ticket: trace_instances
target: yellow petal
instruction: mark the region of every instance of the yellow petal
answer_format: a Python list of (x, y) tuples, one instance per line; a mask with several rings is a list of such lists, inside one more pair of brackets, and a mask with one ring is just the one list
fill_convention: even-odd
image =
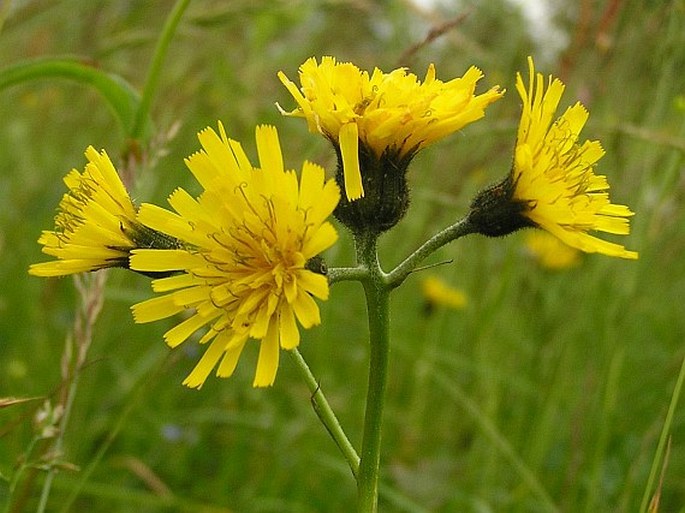
[(279, 322), (280, 344), (283, 349), (289, 350), (299, 346), (300, 334), (296, 323), (294, 314), (291, 307), (286, 303), (280, 308), (279, 315)]
[(134, 319), (136, 323), (143, 323), (155, 321), (169, 317), (183, 311), (185, 307), (177, 304), (174, 300), (172, 295), (166, 295), (146, 300), (131, 307)]
[(320, 314), (319, 309), (316, 303), (308, 293), (304, 292), (300, 292), (296, 301), (291, 305), (300, 324), (306, 329), (316, 325), (320, 324)]
[(307, 292), (322, 300), (328, 299), (329, 291), (328, 279), (326, 277), (308, 270), (304, 270), (298, 274), (298, 286)]
[(361, 172), (359, 162), (358, 144), (359, 144), (357, 123), (349, 123), (342, 126), (339, 136), (339, 143), (343, 164), (344, 181), (346, 196), (351, 201), (364, 196)]
[(159, 272), (183, 270), (190, 269), (199, 265), (202, 265), (203, 261), (199, 256), (184, 250), (137, 249), (131, 252), (130, 263), (130, 269), (138, 271), (144, 271)]
[(259, 159), (261, 169), (268, 169), (272, 171), (282, 172), (284, 169), (283, 158), (277, 131), (275, 127), (271, 125), (261, 125), (256, 128), (256, 140)]
[(201, 388), (209, 375), (214, 368), (224, 352), (226, 341), (225, 337), (217, 336), (207, 349), (198, 363), (182, 383), (191, 388)]
[[(165, 333), (164, 337), (168, 345), (173, 348), (186, 341), (193, 333), (213, 320), (213, 318), (200, 315), (196, 313)], [(214, 318), (218, 317), (222, 313), (219, 311), (215, 311)]]
[(243, 337), (241, 343), (229, 344), (226, 346), (226, 350), (217, 370), (217, 376), (224, 378), (230, 377), (234, 372), (243, 349), (244, 348), (247, 337)]
[(41, 277), (55, 277), (84, 272), (93, 271), (105, 267), (102, 262), (89, 259), (69, 259), (67, 260), (55, 260), (55, 261), (31, 264), (28, 271), (30, 275)]
[(264, 387), (273, 385), (276, 375), (278, 366), (280, 349), (278, 339), (278, 326), (276, 321), (272, 320), (265, 337), (261, 340), (256, 372), (253, 384), (254, 387)]
[(320, 253), (334, 245), (338, 238), (337, 230), (330, 223), (326, 222), (320, 226), (318, 230), (310, 237), (306, 239), (302, 251), (306, 258), (310, 258)]

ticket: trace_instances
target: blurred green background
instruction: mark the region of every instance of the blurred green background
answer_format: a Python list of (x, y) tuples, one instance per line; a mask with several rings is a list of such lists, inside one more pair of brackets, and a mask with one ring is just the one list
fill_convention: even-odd
[[(367, 69), (408, 66), (422, 78), (430, 61), (443, 81), (460, 75), (473, 63), (486, 72), (481, 91), (496, 84), (508, 88), (505, 98), (488, 108), (485, 119), (419, 154), (411, 167), (412, 205), (406, 218), (380, 241), (382, 262), (387, 271), (433, 233), (465, 214), (472, 195), (508, 172), (520, 107), (514, 84), (516, 70), (526, 72), (526, 55), (534, 55), (539, 71), (560, 76), (568, 86), (562, 106), (581, 100), (592, 113), (583, 136), (601, 140), (607, 153), (597, 168), (612, 183), (612, 200), (633, 208), (632, 235), (619, 241), (641, 253), (637, 263), (590, 254), (578, 267), (556, 273), (538, 267), (523, 247), (523, 233), (496, 240), (472, 236), (442, 249), (429, 262), (454, 261), (431, 271), (467, 293), (470, 302), (464, 311), (425, 310), (418, 276), (411, 277), (393, 298), (393, 347), (385, 422), (381, 512), (638, 512), (685, 348), (685, 207), (685, 1), (545, 1), (524, 13), (514, 1), (442, 1), (427, 8), (408, 1), (194, 1), (190, 4), (171, 44), (152, 106), (153, 136), (135, 167), (134, 199), (161, 203), (176, 186), (199, 190), (181, 160), (199, 148), (195, 132), (220, 120), (253, 157), (255, 124), (277, 124), (287, 164), (296, 168), (307, 158), (333, 170), (335, 157), (326, 140), (308, 133), (302, 120), (281, 118), (274, 103), (291, 110), (295, 104), (275, 76), (280, 69), (295, 80), (298, 66), (309, 56), (333, 55)], [(263, 391), (251, 388), (257, 344), (250, 345), (231, 380), (211, 378), (200, 392), (180, 385), (199, 357), (197, 345), (168, 350), (161, 337), (174, 320), (134, 326), (128, 306), (151, 295), (148, 279), (119, 269), (109, 273), (104, 309), (98, 321), (64, 441), (64, 460), (82, 469), (61, 471), (55, 479), (47, 511), (109, 512), (352, 512), (356, 494), (352, 476), (310, 408), (309, 393), (286, 356), (274, 387)], [(58, 397), (61, 381), (60, 362), (78, 300), (71, 278), (44, 280), (27, 275), (28, 264), (45, 259), (36, 240), (41, 230), (50, 228), (64, 188), (61, 179), (71, 167), (82, 169), (87, 144), (106, 149), (119, 166), (129, 142), (105, 102), (93, 89), (65, 80), (47, 79), (0, 89), (0, 397)], [(33, 57), (73, 55), (142, 89), (156, 42), (173, 2), (54, 0), (1, 2), (0, 69)], [(304, 334), (301, 349), (353, 442), (359, 446), (367, 367), (366, 327), (362, 290), (357, 284), (339, 283), (322, 306), (323, 325)], [(31, 419), (41, 400), (0, 409), (0, 504), (7, 502), (8, 486), (34, 435)], [(681, 404), (672, 423), (673, 444), (665, 472), (659, 512), (685, 512), (685, 414)], [(14, 491), (9, 511), (35, 511), (44, 474), (28, 472)], [(352, 264), (350, 237), (341, 230), (341, 241), (326, 257), (332, 267)], [(411, 51), (435, 28), (464, 13), (467, 17), (436, 39)], [(86, 468), (93, 472), (79, 485)]]

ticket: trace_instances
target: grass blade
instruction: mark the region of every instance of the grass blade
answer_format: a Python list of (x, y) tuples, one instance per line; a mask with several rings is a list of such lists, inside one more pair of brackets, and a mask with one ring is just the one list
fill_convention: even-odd
[(99, 92), (113, 111), (127, 135), (131, 136), (140, 103), (140, 95), (131, 85), (120, 76), (105, 72), (79, 58), (73, 57), (46, 57), (29, 60), (25, 60), (4, 69), (0, 71), (0, 90), (27, 82), (44, 79), (61, 78), (71, 80), (92, 87)]
[(653, 488), (655, 480), (665, 453), (668, 439), (675, 411), (685, 379), (685, 359), (684, 357), (673, 393), (667, 414), (657, 447), (656, 453), (654, 458), (641, 504), (640, 513), (646, 513), (650, 502), (650, 495)]

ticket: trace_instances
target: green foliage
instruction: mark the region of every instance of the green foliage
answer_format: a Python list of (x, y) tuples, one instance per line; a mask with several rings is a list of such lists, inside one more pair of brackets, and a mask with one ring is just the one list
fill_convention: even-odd
[(0, 71), (0, 90), (12, 86), (35, 80), (42, 80), (54, 78), (62, 78), (69, 79), (81, 84), (93, 86), (106, 100), (127, 134), (133, 129), (134, 121), (139, 104), (138, 95), (132, 87), (117, 75), (110, 75), (72, 58), (52, 58), (48, 57), (23, 61)]
[[(413, 201), (405, 220), (380, 239), (381, 262), (387, 271), (439, 229), (463, 216), (474, 193), (508, 173), (519, 107), (513, 79), (531, 53), (541, 72), (558, 74), (568, 85), (562, 104), (583, 101), (592, 113), (584, 137), (601, 140), (607, 152), (597, 168), (612, 183), (612, 198), (637, 212), (626, 246), (641, 252), (637, 263), (586, 255), (580, 267), (562, 272), (542, 271), (526, 254), (519, 234), (497, 241), (472, 236), (442, 249), (429, 262), (453, 261), (432, 271), (465, 291), (471, 300), (465, 311), (424, 313), (418, 275), (410, 277), (392, 299), (392, 346), (384, 433), (381, 511), (424, 512), (638, 511), (685, 351), (682, 300), (685, 289), (684, 185), (685, 139), (685, 6), (682, 1), (617, 3), (617, 11), (588, 1), (560, 9), (556, 21), (570, 41), (565, 51), (543, 62), (544, 38), (507, 2), (464, 2), (431, 15), (403, 2), (216, 1), (191, 2), (171, 41), (150, 108), (155, 127), (148, 142), (133, 146), (126, 136), (134, 118), (129, 106), (120, 131), (105, 100), (79, 82), (53, 80), (50, 75), (0, 90), (0, 257), (0, 397), (45, 396), (56, 402), (62, 392), (60, 362), (78, 300), (71, 279), (45, 280), (27, 276), (28, 264), (44, 259), (35, 241), (41, 230), (50, 227), (68, 169), (83, 167), (86, 145), (107, 149), (115, 161), (135, 177), (134, 199), (161, 203), (176, 186), (196, 187), (181, 159), (197, 150), (196, 132), (220, 119), (252, 156), (255, 124), (277, 124), (288, 166), (310, 158), (334, 172), (334, 155), (324, 139), (308, 134), (302, 121), (282, 118), (273, 103), (294, 107), (275, 74), (281, 69), (292, 78), (306, 57), (330, 54), (366, 68), (408, 65), (421, 77), (429, 62), (435, 62), (439, 79), (448, 79), (475, 63), (485, 71), (483, 90), (497, 83), (509, 90), (505, 98), (489, 108), (485, 119), (418, 155), (409, 170)], [(134, 326), (128, 306), (151, 295), (148, 279), (115, 269), (108, 277), (104, 309), (94, 328), (94, 339), (78, 388), (61, 459), (81, 468), (56, 474), (47, 511), (138, 511), (277, 512), (350, 511), (355, 499), (354, 479), (310, 407), (308, 389), (285, 357), (274, 387), (263, 391), (251, 388), (256, 346), (248, 347), (234, 378), (210, 379), (200, 392), (179, 385), (197, 360), (197, 346), (168, 350), (161, 337), (172, 321)], [(118, 98), (133, 98), (144, 89), (155, 46), (173, 2), (100, 2), (43, 0), (10, 8), (0, 33), (0, 61), (5, 71), (66, 54), (85, 57), (93, 74), (121, 85)], [(358, 447), (362, 430), (368, 354), (361, 287), (339, 282), (322, 308), (323, 325), (303, 334), (302, 351), (352, 442)], [(0, 476), (11, 479), (35, 434), (31, 420), (41, 401), (0, 408)], [(685, 503), (685, 413), (676, 407), (670, 426), (673, 442), (664, 475), (660, 511), (682, 511)], [(13, 512), (35, 510), (45, 473), (27, 471), (12, 495)], [(463, 22), (407, 56), (404, 52), (424, 39), (431, 28), (468, 10)], [(343, 233), (339, 244), (327, 256), (328, 266), (351, 265), (350, 235)], [(8, 487), (0, 481), (0, 505), (7, 500)]]

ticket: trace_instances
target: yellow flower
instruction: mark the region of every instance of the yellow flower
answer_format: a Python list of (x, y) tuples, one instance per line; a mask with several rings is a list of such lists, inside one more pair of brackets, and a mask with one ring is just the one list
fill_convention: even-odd
[(447, 307), (453, 309), (463, 309), (467, 303), (466, 295), (460, 290), (450, 286), (440, 279), (434, 276), (428, 276), (421, 281), (422, 292), (429, 305), (438, 305)]
[(621, 235), (629, 235), (629, 217), (633, 215), (627, 206), (612, 204), (609, 198), (609, 185), (605, 176), (594, 174), (594, 165), (605, 153), (598, 140), (578, 142), (579, 134), (588, 119), (588, 112), (580, 102), (568, 108), (556, 121), (552, 122), (565, 86), (559, 79), (549, 78), (546, 92), (542, 74), (535, 72), (532, 58), (529, 58), (529, 85), (525, 88), (521, 75), (517, 75), (516, 87), (523, 101), (523, 109), (519, 127), (513, 168), (514, 200), (526, 204), (523, 214), (536, 225), (550, 232), (568, 245), (589, 253), (596, 252), (623, 258), (636, 259), (639, 253), (626, 250), (624, 246), (599, 239), (587, 233), (590, 229)]
[(333, 57), (323, 57), (319, 65), (314, 57), (309, 59), (299, 69), (301, 90), (280, 71), (278, 76), (298, 104), (298, 108), (286, 114), (306, 118), (310, 131), (321, 133), (333, 143), (339, 154), (344, 174), (345, 194), (350, 201), (365, 195), (362, 179), (365, 170), (360, 168), (360, 150), (372, 153), (376, 159), (388, 158), (402, 163), (405, 171), (412, 156), (424, 147), (483, 117), (486, 106), (500, 98), (503, 93), (497, 86), (480, 95), (474, 95), (476, 84), (483, 74), (475, 67), (469, 68), (463, 77), (444, 82), (437, 79), (434, 64), (429, 66), (423, 82), (401, 67), (387, 74), (376, 68), (371, 75), (350, 63), (337, 63)]
[(559, 239), (544, 231), (532, 231), (526, 235), (525, 241), (525, 245), (535, 259), (542, 267), (553, 270), (561, 270), (576, 266), (580, 261), (580, 252), (576, 249), (563, 243)]
[(98, 153), (91, 145), (85, 152), (88, 161), (82, 174), (75, 168), (63, 179), (68, 188), (59, 205), (59, 210), (55, 218), (55, 231), (44, 231), (37, 242), (43, 245), (42, 252), (55, 257), (54, 261), (32, 264), (29, 269), (30, 274), (43, 277), (67, 275), (110, 267), (126, 267), (130, 250), (137, 246), (136, 239), (141, 228), (137, 222), (135, 208), (117, 172), (105, 151)]
[(565, 86), (559, 79), (549, 77), (546, 89), (543, 75), (535, 72), (532, 58), (529, 58), (529, 83), (527, 89), (518, 73), (516, 87), (523, 101), (523, 106), (512, 170), (505, 180), (478, 195), (471, 206), (470, 220), (478, 232), (493, 236), (504, 235), (525, 226), (535, 226), (546, 230), (568, 245), (589, 253), (595, 252), (635, 260), (638, 256), (638, 252), (626, 250), (624, 246), (600, 239), (587, 233), (592, 230), (621, 235), (629, 234), (629, 217), (633, 215), (627, 206), (612, 204), (609, 198), (609, 185), (605, 176), (595, 175), (594, 166), (605, 153), (598, 141), (578, 142), (579, 135), (588, 118), (588, 111), (579, 102), (570, 107), (557, 119), (553, 120)]
[(135, 250), (131, 258), (131, 269), (157, 272), (180, 271), (177, 275), (152, 281), (153, 290), (165, 294), (132, 306), (136, 322), (149, 322), (187, 311), (188, 317), (164, 335), (171, 348), (179, 345), (201, 328), (205, 330), (198, 343), (209, 345), (200, 361), (184, 382), (188, 387), (200, 387), (215, 367), (220, 378), (232, 375), (248, 337), (260, 340), (260, 350), (253, 386), (270, 386), (275, 380), (280, 348), (293, 350), (300, 342), (298, 323), (305, 329), (320, 323), (319, 309), (313, 298), (328, 299), (328, 278), (309, 269), (308, 262), (337, 241), (337, 233), (327, 219), (339, 201), (339, 189), (333, 180), (325, 181), (323, 168), (308, 162), (304, 163), (299, 181), (294, 171), (285, 171), (277, 132), (273, 126), (259, 126), (255, 132), (260, 168), (252, 166), (239, 143), (226, 137), (223, 126), (219, 123), (219, 134), (209, 128), (197, 134), (203, 149), (187, 159), (186, 163), (205, 191), (196, 199), (182, 189), (177, 189), (168, 199), (175, 212), (147, 204), (142, 205), (138, 216), (141, 222), (186, 243), (186, 248), (177, 250)]

